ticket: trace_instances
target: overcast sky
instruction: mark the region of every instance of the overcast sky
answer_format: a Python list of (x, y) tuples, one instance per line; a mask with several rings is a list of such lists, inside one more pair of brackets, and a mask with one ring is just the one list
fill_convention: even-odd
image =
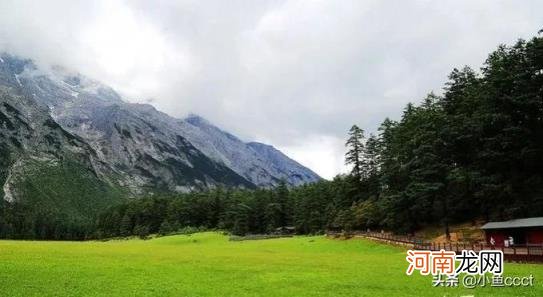
[(431, 91), (439, 93), (451, 68), (467, 65), (479, 68), (489, 52), (501, 43), (511, 44), (518, 38), (531, 38), (543, 27), (543, 1), (202, 1), (122, 1), (114, 0), (92, 1), (46, 1), (0, 0), (0, 50), (30, 58), (43, 65), (59, 64), (109, 84), (133, 102), (148, 102), (160, 110), (178, 118), (194, 112), (247, 141), (261, 141), (271, 144), (327, 179), (344, 170), (343, 162), (345, 135), (350, 126), (355, 123), (372, 133), (386, 116), (397, 120), (407, 102), (417, 102)]

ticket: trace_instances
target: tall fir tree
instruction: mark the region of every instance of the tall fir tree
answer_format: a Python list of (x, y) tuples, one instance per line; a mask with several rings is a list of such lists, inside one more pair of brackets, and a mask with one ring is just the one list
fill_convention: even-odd
[(345, 155), (345, 164), (352, 166), (351, 174), (360, 182), (364, 176), (363, 171), (365, 166), (364, 157), (364, 131), (356, 125), (353, 125), (350, 129), (348, 133), (349, 137), (345, 145), (349, 149)]

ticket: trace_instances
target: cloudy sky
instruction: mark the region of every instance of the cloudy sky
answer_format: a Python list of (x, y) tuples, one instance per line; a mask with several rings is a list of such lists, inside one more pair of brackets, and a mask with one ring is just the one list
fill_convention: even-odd
[(272, 144), (327, 179), (344, 170), (343, 161), (345, 133), (355, 123), (372, 133), (385, 117), (397, 119), (407, 102), (419, 102), (430, 90), (439, 93), (451, 68), (469, 65), (478, 68), (491, 50), (501, 43), (511, 44), (518, 38), (531, 38), (543, 27), (543, 1), (251, 1), (161, 1), (127, 1), (111, 0), (89, 1), (46, 1), (0, 0), (0, 50), (30, 58), (44, 66), (58, 64), (92, 77), (112, 86), (133, 102), (147, 102), (173, 116), (182, 117), (192, 112), (200, 115), (247, 141), (257, 140)]

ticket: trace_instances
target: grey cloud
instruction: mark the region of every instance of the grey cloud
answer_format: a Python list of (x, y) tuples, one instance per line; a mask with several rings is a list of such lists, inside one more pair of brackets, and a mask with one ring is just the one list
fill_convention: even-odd
[(384, 117), (397, 118), (407, 102), (420, 100), (430, 91), (439, 92), (451, 69), (467, 64), (477, 67), (499, 43), (513, 43), (518, 37), (530, 38), (542, 27), (540, 13), (543, 9), (543, 3), (536, 1), (215, 1), (163, 1), (96, 1), (55, 1), (44, 3), (25, 1), (1, 1), (0, 6), (0, 47), (51, 64), (63, 64), (114, 86), (134, 101), (151, 102), (159, 109), (175, 116), (183, 116), (193, 111), (247, 140), (265, 140), (286, 151), (324, 176), (329, 177), (342, 170), (343, 138), (349, 126), (356, 123), (373, 132)]

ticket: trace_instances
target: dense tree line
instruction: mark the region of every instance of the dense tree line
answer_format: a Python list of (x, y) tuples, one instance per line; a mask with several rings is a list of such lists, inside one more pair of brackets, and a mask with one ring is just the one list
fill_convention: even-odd
[(112, 207), (98, 218), (96, 237), (110, 237), (135, 235), (143, 237), (154, 233), (165, 234), (176, 233), (190, 227), (200, 230), (218, 229), (227, 230), (236, 235), (273, 233), (280, 232), (283, 227), (294, 227), (297, 233), (305, 234), (312, 233), (320, 233), (327, 229), (338, 229), (342, 228), (341, 211), (351, 207), (351, 199), (344, 199), (357, 192), (348, 177), (338, 177), (333, 181), (323, 181), (290, 189), (282, 182), (275, 189), (238, 190), (219, 188), (204, 192), (156, 196), (130, 201), (124, 204)]
[(420, 106), (407, 105), (400, 122), (386, 120), (381, 126), (377, 141), (379, 149), (379, 178), (381, 182), (381, 190), (377, 202), (384, 205), (381, 221), (383, 225), (396, 230), (412, 231), (425, 224), (440, 222), (446, 227), (450, 221), (462, 221), (480, 217), (486, 220), (543, 215), (543, 91), (543, 38), (535, 38), (528, 42), (521, 40), (511, 47), (501, 46), (489, 56), (480, 72), (467, 68), (451, 72), (443, 96), (429, 95)]
[(66, 240), (78, 240), (87, 239), (95, 237), (96, 225), (94, 221), (76, 216), (69, 217), (49, 209), (42, 209), (15, 202), (9, 202), (1, 200), (0, 203), (0, 238), (21, 239), (43, 239)]
[(113, 207), (98, 217), (98, 237), (109, 237), (135, 235), (144, 236), (151, 233), (169, 234), (187, 227), (195, 227), (205, 229), (227, 229), (236, 234), (257, 233), (266, 233), (274, 231), (278, 227), (290, 225), (293, 219), (292, 215), (288, 190), (283, 183), (274, 190), (232, 190), (219, 188), (205, 192), (171, 195), (165, 195), (134, 200), (128, 203)]
[[(501, 46), (489, 56), (479, 73), (467, 67), (453, 70), (445, 87), (444, 95), (429, 94), (419, 106), (408, 103), (400, 120), (394, 121), (387, 119), (382, 123), (376, 136), (372, 135), (365, 141), (360, 141), (364, 146), (358, 160), (352, 157), (356, 147), (352, 145), (347, 159), (353, 166), (353, 173), (361, 189), (353, 198), (353, 204), (347, 217), (355, 218), (349, 224), (359, 228), (370, 227), (386, 228), (400, 232), (411, 232), (425, 225), (441, 223), (448, 234), (448, 223), (477, 219), (491, 220), (543, 215), (543, 38), (535, 38), (528, 42), (521, 40), (511, 47)], [(351, 139), (358, 127), (351, 129)], [(361, 173), (357, 173), (357, 168), (363, 168)]]
[[(407, 104), (399, 121), (384, 119), (376, 134), (367, 135), (356, 125), (348, 133), (346, 163), (352, 166), (352, 172), (334, 179), (288, 189), (283, 182), (276, 189), (240, 190), (218, 188), (206, 192), (164, 195), (132, 200), (112, 207), (100, 215), (93, 226), (80, 231), (51, 227), (46, 230), (36, 220), (26, 223), (27, 235), (63, 238), (62, 231), (72, 236), (103, 237), (175, 233), (188, 227), (228, 230), (234, 234), (269, 233), (286, 226), (293, 226), (298, 234), (317, 233), (327, 230), (385, 229), (401, 233), (410, 233), (424, 226), (440, 224), (448, 234), (448, 224), (479, 219), (490, 220), (543, 215), (543, 38), (534, 38), (529, 41), (520, 40), (513, 47), (501, 46), (489, 56), (479, 72), (468, 67), (452, 70), (442, 95), (429, 94), (419, 105)], [(12, 234), (22, 234), (19, 229), (18, 224), (9, 224)], [(17, 211), (3, 217), (17, 218)]]

